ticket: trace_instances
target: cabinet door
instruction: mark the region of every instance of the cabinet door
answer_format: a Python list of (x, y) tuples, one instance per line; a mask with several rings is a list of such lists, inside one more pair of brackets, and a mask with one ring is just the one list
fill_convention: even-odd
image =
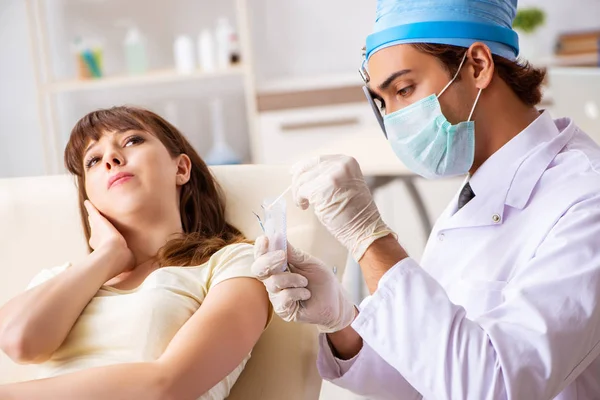
[(262, 113), (259, 118), (259, 127), (258, 132), (260, 143), (257, 159), (258, 163), (279, 164), (289, 164), (294, 162), (320, 147), (334, 147), (336, 143), (346, 140), (351, 135), (376, 127), (377, 123), (368, 104), (357, 104), (343, 105), (280, 111)]

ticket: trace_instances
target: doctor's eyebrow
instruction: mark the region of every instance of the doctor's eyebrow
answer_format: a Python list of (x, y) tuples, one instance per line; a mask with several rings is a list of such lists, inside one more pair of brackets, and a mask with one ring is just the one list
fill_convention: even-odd
[(382, 83), (378, 86), (379, 91), (384, 91), (388, 89), (388, 88), (393, 82), (397, 78), (412, 72), (411, 70), (407, 69), (399, 71), (398, 71), (392, 74)]

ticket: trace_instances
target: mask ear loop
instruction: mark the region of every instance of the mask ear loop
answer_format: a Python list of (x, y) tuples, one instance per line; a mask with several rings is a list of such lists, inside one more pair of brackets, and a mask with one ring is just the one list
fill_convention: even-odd
[(439, 98), (448, 88), (451, 84), (455, 81), (459, 74), (463, 65), (467, 58), (467, 53), (466, 51), (461, 62), (459, 66), (457, 71), (452, 79), (442, 90), (438, 95), (437, 97)]
[(476, 97), (475, 102), (469, 115), (467, 122), (471, 121), (471, 119), (475, 110), (477, 104), (479, 100), (481, 93), (482, 95), (483, 88), (481, 88), (478, 93)]

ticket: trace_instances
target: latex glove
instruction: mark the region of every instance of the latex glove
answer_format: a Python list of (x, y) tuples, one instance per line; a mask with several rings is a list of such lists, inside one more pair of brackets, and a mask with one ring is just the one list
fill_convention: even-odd
[(342, 287), (332, 269), (325, 266), (322, 261), (295, 248), (288, 243), (287, 250), (287, 260), (290, 272), (281, 272), (286, 261), (286, 256), (283, 250), (267, 252), (268, 240), (265, 236), (260, 236), (255, 243), (255, 261), (252, 266), (252, 272), (265, 285), (275, 312), (284, 320), (313, 324), (317, 325), (320, 332), (329, 333), (338, 331), (350, 325), (354, 320), (356, 313), (354, 305), (346, 296)]
[(339, 155), (317, 157), (298, 163), (292, 167), (292, 184), (294, 201), (299, 208), (306, 209), (312, 204), (319, 220), (351, 253), (354, 259), (358, 262), (372, 243), (376, 240), (394, 232), (384, 223), (375, 204), (357, 161), (351, 157)]

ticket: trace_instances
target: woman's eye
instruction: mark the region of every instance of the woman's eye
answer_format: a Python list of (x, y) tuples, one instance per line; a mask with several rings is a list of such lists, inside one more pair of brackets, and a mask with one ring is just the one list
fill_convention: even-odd
[(87, 169), (91, 168), (92, 167), (98, 163), (99, 159), (98, 157), (93, 157), (86, 161), (85, 165)]
[(399, 91), (396, 93), (402, 97), (406, 97), (412, 93), (414, 86), (411, 85), (411, 86), (406, 87), (399, 90)]
[(141, 143), (144, 141), (141, 137), (137, 136), (132, 136), (126, 139), (124, 147), (127, 147), (131, 145)]

